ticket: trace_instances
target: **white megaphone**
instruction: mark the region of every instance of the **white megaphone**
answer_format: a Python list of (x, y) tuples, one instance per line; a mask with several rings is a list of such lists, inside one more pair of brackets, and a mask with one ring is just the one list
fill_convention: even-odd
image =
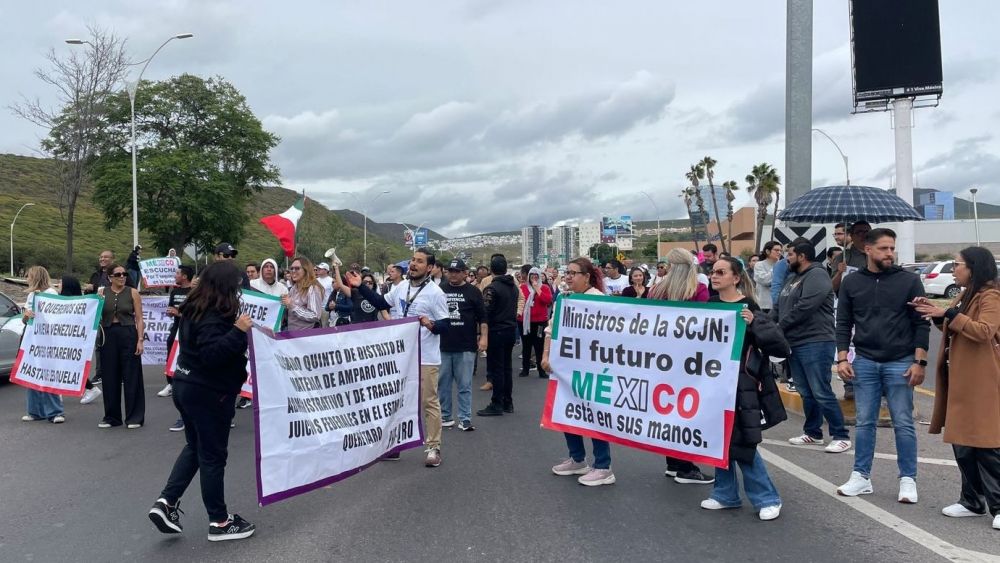
[(338, 267), (342, 266), (343, 262), (337, 257), (336, 252), (336, 248), (330, 248), (325, 252), (324, 256), (331, 260), (332, 264)]

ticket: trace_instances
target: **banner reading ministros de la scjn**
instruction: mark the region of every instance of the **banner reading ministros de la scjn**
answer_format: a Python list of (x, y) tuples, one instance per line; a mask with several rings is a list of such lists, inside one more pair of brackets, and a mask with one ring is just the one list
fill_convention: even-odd
[(83, 394), (91, 365), (103, 302), (101, 297), (94, 295), (72, 297), (40, 293), (33, 295), (32, 309), (35, 316), (28, 321), (10, 378), (12, 382), (33, 389), (61, 395), (79, 396)]
[(250, 343), (256, 434), (259, 504), (264, 505), (318, 488), (355, 474), (376, 461), (386, 453), (420, 445), (422, 438), (420, 411), (419, 321), (413, 318), (399, 320), (274, 334), (258, 327), (252, 328)]
[(674, 302), (573, 294), (558, 297), (550, 354), (553, 376), (550, 382), (542, 419), (542, 427), (600, 439), (664, 455), (726, 468), (734, 409), (740, 356), (746, 326), (738, 304)]

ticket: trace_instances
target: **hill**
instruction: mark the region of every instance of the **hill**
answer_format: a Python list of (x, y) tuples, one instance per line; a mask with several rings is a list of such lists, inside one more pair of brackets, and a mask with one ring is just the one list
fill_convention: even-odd
[[(0, 225), (8, 225), (23, 203), (34, 203), (18, 216), (14, 232), (15, 270), (24, 265), (42, 264), (48, 267), (54, 276), (61, 275), (65, 265), (65, 223), (60, 213), (54, 163), (50, 160), (14, 155), (0, 155)], [(363, 253), (362, 231), (327, 208), (308, 199), (299, 227), (299, 251), (315, 260), (323, 259), (322, 254), (329, 247), (338, 246), (338, 255), (346, 262), (361, 262)], [(91, 272), (101, 249), (113, 249), (123, 261), (131, 249), (131, 222), (127, 220), (111, 231), (104, 230), (102, 213), (93, 205), (91, 188), (86, 186), (76, 208), (73, 271), (79, 275)], [(240, 251), (240, 260), (259, 261), (267, 257), (282, 258), (280, 247), (271, 233), (255, 220), (246, 227), (243, 237), (233, 242)], [(251, 205), (252, 216), (261, 217), (282, 212), (292, 205), (298, 196), (298, 192), (280, 187), (270, 187), (256, 195)], [(369, 231), (368, 260), (373, 268), (405, 258), (409, 254), (399, 238), (389, 241)], [(0, 270), (9, 270), (9, 243), (0, 246)], [(150, 238), (140, 231), (140, 242), (147, 250), (143, 256), (152, 256)]]
[[(373, 234), (389, 241), (403, 241), (404, 233), (407, 227), (400, 223), (381, 223), (373, 221), (368, 217), (368, 234), (370, 238)], [(366, 219), (362, 213), (348, 209), (333, 210), (333, 212), (351, 224), (362, 230)], [(431, 240), (445, 240), (447, 237), (433, 230), (428, 228), (428, 235)], [(407, 226), (415, 229), (418, 225), (412, 224)]]

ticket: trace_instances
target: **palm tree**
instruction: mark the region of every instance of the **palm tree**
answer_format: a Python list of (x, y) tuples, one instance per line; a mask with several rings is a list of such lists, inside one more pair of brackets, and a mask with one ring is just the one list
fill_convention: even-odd
[[(774, 215), (776, 216), (778, 203), (777, 199), (780, 194), (780, 178), (773, 166), (765, 162), (758, 165), (753, 166), (751, 173), (744, 178), (748, 184), (747, 191), (753, 196), (758, 208), (757, 221), (757, 229), (755, 239), (758, 252), (762, 250), (763, 243), (762, 234), (768, 208), (772, 201), (776, 204)], [(772, 234), (773, 232), (773, 221), (772, 223)]]
[[(689, 220), (692, 216), (692, 209), (691, 207), (693, 199), (696, 194), (696, 190), (690, 186), (681, 190), (681, 196), (683, 199), (687, 209)], [(698, 251), (698, 241), (692, 224), (692, 228), (691, 230), (695, 251)]]
[(725, 237), (722, 236), (721, 221), (718, 208), (714, 184), (714, 167), (717, 161), (709, 156), (705, 156), (699, 164), (704, 168), (709, 184), (713, 210), (723, 252), (728, 252)]
[(735, 199), (735, 191), (740, 190), (736, 182), (732, 180), (722, 183), (722, 187), (725, 191), (727, 203), (727, 217), (728, 229), (727, 236), (731, 246), (732, 236), (732, 224), (734, 216), (734, 212), (733, 203)]
[[(699, 188), (699, 180), (704, 178), (704, 169), (700, 163), (691, 166), (690, 171), (685, 174), (686, 178), (692, 183), (689, 189), (693, 191), (696, 203), (696, 207), (698, 211), (698, 217), (700, 222), (705, 216), (705, 204), (702, 193)], [(697, 251), (697, 233), (692, 229), (694, 237), (696, 249)]]

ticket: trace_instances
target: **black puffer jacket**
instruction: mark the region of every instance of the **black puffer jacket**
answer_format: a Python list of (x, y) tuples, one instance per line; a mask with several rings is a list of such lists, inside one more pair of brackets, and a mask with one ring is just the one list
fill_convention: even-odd
[(777, 387), (770, 373), (768, 356), (785, 357), (790, 356), (790, 347), (777, 325), (754, 305), (750, 305), (754, 312), (754, 320), (747, 329), (743, 352), (741, 358), (736, 400), (735, 414), (729, 452), (731, 459), (748, 463), (752, 462), (758, 445), (762, 440), (762, 406), (767, 402), (777, 400), (780, 406), (780, 397), (777, 393)]

